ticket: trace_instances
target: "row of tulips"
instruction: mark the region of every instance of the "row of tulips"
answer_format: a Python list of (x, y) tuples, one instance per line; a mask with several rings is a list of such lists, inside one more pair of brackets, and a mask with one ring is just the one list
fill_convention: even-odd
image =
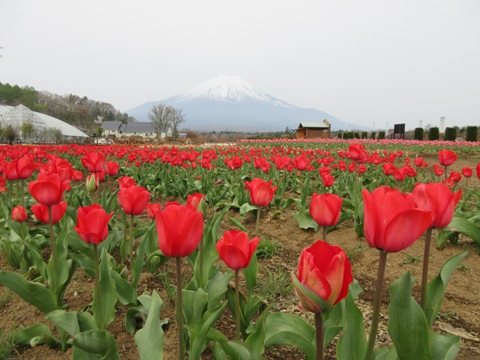
[[(216, 355), (247, 351), (254, 357), (259, 357), (266, 344), (255, 342), (245, 330), (249, 323), (246, 308), (242, 308), (238, 282), (238, 271), (244, 268), (249, 290), (254, 286), (256, 275), (252, 257), (259, 240), (255, 238), (249, 241), (246, 232), (226, 232), (219, 241), (211, 229), (217, 227), (221, 217), (214, 214), (207, 222), (209, 230), (206, 237), (202, 213), (196, 209), (205, 205), (204, 196), (191, 197), (186, 207), (172, 202), (162, 209), (158, 204), (147, 205), (151, 195), (145, 188), (136, 185), (132, 178), (120, 177), (118, 193), (102, 196), (102, 206), (97, 204), (78, 206), (75, 229), (82, 240), (93, 245), (96, 286), (93, 304), (93, 325), (81, 332), (65, 329), (65, 321), (73, 315), (60, 309), (65, 289), (74, 270), (74, 262), (67, 256), (70, 245), (66, 241), (68, 224), (60, 221), (67, 210), (55, 217), (53, 210), (62, 204), (65, 191), (72, 187), (50, 166), (41, 168), (39, 176), (28, 184), (29, 192), (38, 203), (32, 206), (39, 205), (46, 209), (45, 222), (49, 224), (51, 256), (49, 264), (41, 265), (37, 257), (34, 262), (49, 286), (42, 294), (50, 293), (55, 305), (43, 307), (47, 317), (57, 325), (62, 337), (61, 345), (66, 346), (68, 335), (72, 337), (75, 350), (79, 357), (91, 349), (85, 342), (88, 336), (106, 340), (109, 352), (114, 344), (105, 329), (111, 319), (117, 299), (104, 301), (100, 295), (107, 289), (120, 294), (120, 284), (126, 285), (107, 264), (113, 260), (107, 253), (107, 245), (98, 251), (109, 235), (108, 224), (113, 215), (111, 211), (116, 197), (126, 216), (130, 214), (130, 226), (123, 220), (123, 243), (130, 247), (129, 255), (130, 285), (135, 294), (129, 304), (139, 305), (136, 295), (136, 273), (143, 268), (147, 244), (133, 252), (134, 217), (146, 209), (155, 220), (160, 257), (176, 257), (178, 284), (182, 284), (181, 257), (191, 257), (195, 273), (193, 281), (186, 291), (177, 286), (177, 322), (179, 326), (179, 356), (184, 357), (183, 338), (189, 337), (189, 357), (200, 356), (205, 344), (212, 340), (207, 333), (195, 332), (190, 325), (185, 333), (181, 326), (186, 318), (192, 318), (181, 304), (194, 304), (189, 301), (206, 293), (205, 308), (199, 310), (205, 323), (213, 322), (228, 304), (235, 304), (234, 316), (236, 320), (237, 338), (242, 334), (245, 341), (242, 345), (223, 339), (212, 345)], [(461, 194), (452, 192), (447, 185), (439, 184), (417, 185), (413, 194), (405, 194), (393, 189), (382, 187), (372, 191), (362, 190), (364, 218), (362, 222), (366, 239), (373, 246), (380, 249), (381, 258), (380, 265), (385, 266), (387, 253), (405, 249), (429, 228), (448, 225)], [(352, 329), (359, 324), (346, 325), (347, 311), (357, 312), (351, 306), (342, 311), (335, 305), (348, 296), (348, 288), (353, 279), (349, 262), (342, 249), (319, 241), (301, 253), (298, 271), (292, 276), (302, 309), (316, 313), (317, 334), (316, 353), (321, 357), (324, 342), (319, 329), (325, 324), (345, 329), (341, 339), (350, 339)], [(333, 226), (338, 222), (342, 199), (332, 194), (314, 194), (309, 207), (310, 217), (322, 227)], [(273, 201), (278, 188), (258, 177), (245, 183), (250, 203), (257, 212), (257, 225), (262, 207), (268, 206)], [(105, 166), (105, 156), (101, 153), (89, 153), (82, 158), (82, 163), (91, 173), (95, 186), (90, 186), (93, 200)], [(235, 273), (235, 293), (233, 299), (229, 299), (226, 285), (231, 277), (221, 274), (219, 270), (212, 271), (216, 257), (211, 255), (214, 249)], [(344, 349), (342, 358), (372, 358), (376, 327), (373, 322), (368, 345), (362, 343), (359, 349)], [(4, 285), (24, 291), (31, 285), (2, 270), (0, 280)], [(257, 322), (257, 329), (253, 335), (263, 337), (274, 329), (268, 323), (283, 317), (266, 312), (262, 313), (266, 329)], [(427, 295), (423, 309), (429, 324), (440, 299)], [(347, 152), (349, 158), (361, 165), (366, 153), (361, 147), (351, 146)], [(228, 301), (219, 301), (218, 294), (212, 295), (206, 290), (213, 288), (217, 281), (222, 284), (223, 294)], [(396, 349), (389, 349), (403, 359), (404, 333), (395, 340)], [(243, 302), (258, 311), (261, 302), (249, 295)], [(18, 207), (11, 214), (22, 214), (16, 219), (24, 219), (24, 208)], [(152, 335), (139, 332), (137, 345)], [(332, 323), (335, 312), (341, 312), (341, 324)], [(86, 313), (76, 313), (75, 317), (85, 322)], [(88, 260), (77, 256), (79, 266), (85, 265)], [(305, 333), (309, 327), (302, 323), (299, 334)], [(452, 342), (450, 348), (458, 350), (458, 342)], [(150, 349), (142, 356), (152, 356), (154, 349)], [(307, 346), (304, 350), (311, 357), (311, 347)], [(54, 230), (55, 220), (59, 223), (56, 235)], [(146, 230), (146, 240), (154, 232)], [(149, 326), (158, 326), (160, 319), (155, 324), (152, 319)], [(428, 332), (417, 336), (430, 337)], [(10, 275), (20, 282), (14, 284)], [(153, 313), (158, 314), (158, 308), (152, 309)], [(406, 288), (407, 278), (401, 284)], [(379, 267), (379, 280), (383, 276)], [(355, 304), (346, 298), (345, 303)], [(130, 239), (125, 236), (130, 229)], [(152, 294), (152, 302), (157, 296)]]

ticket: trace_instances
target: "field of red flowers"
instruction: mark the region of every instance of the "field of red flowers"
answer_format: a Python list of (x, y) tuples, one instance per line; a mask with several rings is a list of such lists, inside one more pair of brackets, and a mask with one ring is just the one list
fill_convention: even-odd
[[(41, 359), (168, 359), (179, 358), (179, 348), (191, 359), (244, 359), (316, 358), (321, 347), (326, 359), (408, 358), (410, 351), (424, 359), (477, 359), (480, 355), (479, 301), (480, 197), (480, 147), (478, 143), (375, 141), (319, 141), (315, 142), (253, 142), (207, 147), (47, 146), (0, 146), (0, 251), (0, 358)], [(377, 281), (382, 258), (386, 263), (380, 289)], [(318, 341), (318, 323), (322, 323), (322, 338)], [(423, 287), (426, 263), (428, 286)], [(378, 329), (369, 335), (378, 317)]]

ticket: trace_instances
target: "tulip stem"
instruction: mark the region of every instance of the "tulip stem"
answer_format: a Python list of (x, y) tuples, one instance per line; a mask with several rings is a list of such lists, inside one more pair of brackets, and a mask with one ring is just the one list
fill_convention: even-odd
[(177, 322), (178, 332), (179, 354), (179, 360), (184, 360), (183, 332), (183, 326), (182, 293), (182, 285), (181, 262), (181, 257), (176, 257), (176, 266), (177, 288)]
[(134, 241), (133, 228), (134, 216), (135, 215), (131, 214), (130, 221), (130, 240), (129, 253), (129, 257), (130, 267), (132, 271), (133, 269), (133, 255)]
[(100, 291), (100, 282), (99, 284), (100, 279), (99, 262), (98, 249), (97, 244), (93, 244), (94, 250), (95, 282), (95, 299), (98, 303), (98, 308), (97, 306), (98, 313), (96, 314), (98, 319), (97, 323), (98, 325), (103, 327), (103, 318), (101, 302), (101, 297), (102, 295)]
[(261, 212), (262, 207), (259, 206), (257, 210), (257, 215), (255, 231), (255, 237), (258, 237), (258, 232), (260, 220)]
[(126, 261), (126, 250), (124, 250), (126, 245), (127, 239), (127, 215), (124, 211), (123, 213), (122, 219), (123, 225), (123, 242), (121, 248), (122, 250), (120, 251), (122, 263), (122, 266)]
[(322, 226), (322, 237), (324, 241), (327, 241), (327, 226)]
[(428, 272), (429, 258), (431, 238), (432, 233), (432, 229), (431, 227), (427, 229), (425, 237), (425, 244), (423, 262), (422, 281), (421, 302), (421, 306), (423, 310), (425, 310), (427, 293)]
[[(53, 292), (57, 295), (56, 293), (59, 287), (58, 280), (57, 262), (56, 253), (55, 241), (54, 234), (53, 224), (52, 209), (52, 205), (48, 205), (48, 215), (50, 234), (50, 239), (51, 257), (53, 264), (53, 280), (51, 285), (52, 287)], [(57, 305), (62, 305), (58, 303), (58, 297), (57, 299)]]
[(370, 360), (372, 356), (378, 328), (380, 310), (381, 304), (382, 290), (384, 279), (386, 263), (387, 255), (388, 253), (380, 249), (380, 258), (378, 268), (377, 278), (373, 309), (372, 318), (369, 337), (368, 342), (366, 355), (365, 359)]
[(317, 312), (319, 313), (315, 313), (315, 317), (316, 339), (316, 360), (322, 360), (324, 359), (323, 338), (323, 321), (321, 312)]
[(198, 285), (202, 287), (203, 287), (203, 258), (204, 254), (203, 245), (203, 236), (199, 243), (199, 250), (198, 254), (199, 258), (199, 263), (200, 267), (199, 272), (201, 284)]
[(24, 208), (25, 207), (25, 203), (24, 190), (24, 181), (22, 178), (20, 181), (20, 196), (21, 204)]
[(240, 340), (240, 307), (239, 286), (239, 270), (235, 270), (235, 313), (236, 333), (236, 340)]

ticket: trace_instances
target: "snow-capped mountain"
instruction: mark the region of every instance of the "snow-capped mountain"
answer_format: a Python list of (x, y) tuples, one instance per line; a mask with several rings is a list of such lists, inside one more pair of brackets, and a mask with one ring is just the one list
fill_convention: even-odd
[[(347, 129), (352, 125), (341, 121), (331, 115), (319, 110), (302, 108), (289, 104), (255, 88), (241, 78), (234, 76), (217, 76), (189, 91), (163, 100), (149, 102), (131, 109), (126, 112), (139, 121), (148, 121), (148, 116), (153, 105), (162, 103), (182, 110), (185, 115), (185, 122), (181, 127), (193, 130), (212, 131), (226, 130), (239, 131), (281, 131), (288, 127), (295, 130), (301, 122), (321, 122), (325, 119), (331, 123), (332, 130)], [(358, 130), (362, 128), (355, 125)]]

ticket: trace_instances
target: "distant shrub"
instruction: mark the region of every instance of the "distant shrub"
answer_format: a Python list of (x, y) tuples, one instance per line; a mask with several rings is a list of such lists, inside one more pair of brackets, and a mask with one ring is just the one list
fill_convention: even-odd
[(361, 138), (363, 139), (367, 139), (368, 135), (367, 132), (362, 132)]
[(423, 136), (424, 132), (423, 128), (419, 127), (417, 128), (415, 128), (414, 133), (414, 140), (421, 140), (419, 141), (423, 140)]
[(379, 131), (379, 135), (378, 138), (379, 140), (384, 139), (385, 139), (385, 131)]
[(355, 131), (354, 136), (356, 139), (360, 139), (360, 135), (357, 131), (356, 133)]
[(337, 135), (338, 140), (339, 139), (342, 139), (343, 138), (343, 134), (339, 132)]
[(474, 126), (467, 126), (466, 133), (466, 141), (474, 142), (477, 141), (478, 131), (478, 127)]
[(433, 127), (429, 129), (428, 136), (428, 140), (434, 141), (435, 140), (439, 140), (439, 128), (437, 127)]
[(376, 132), (374, 131), (372, 131), (370, 137), (370, 139), (375, 139), (376, 137)]
[(456, 128), (448, 127), (445, 130), (445, 140), (448, 141), (455, 141), (457, 133)]

